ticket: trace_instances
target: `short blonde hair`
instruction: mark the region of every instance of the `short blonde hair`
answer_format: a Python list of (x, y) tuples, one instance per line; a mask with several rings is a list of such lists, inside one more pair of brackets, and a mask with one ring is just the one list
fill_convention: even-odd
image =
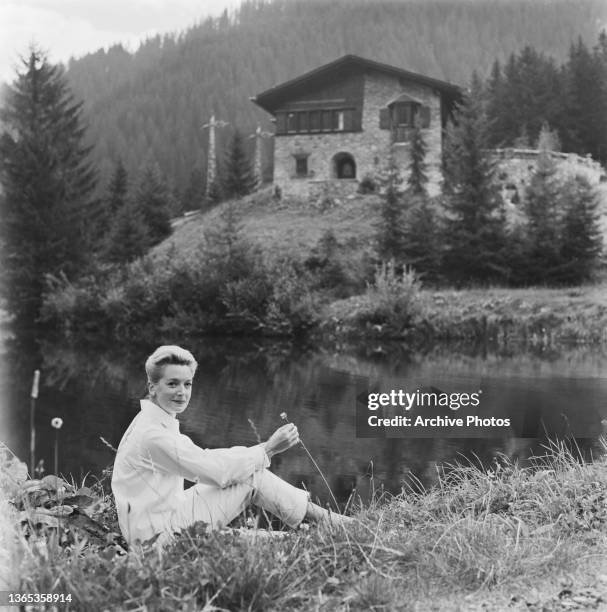
[(159, 381), (162, 376), (164, 366), (169, 365), (184, 365), (189, 366), (192, 372), (192, 377), (195, 374), (198, 364), (190, 351), (175, 345), (164, 345), (157, 348), (147, 359), (145, 363), (146, 374), (149, 382), (155, 383)]

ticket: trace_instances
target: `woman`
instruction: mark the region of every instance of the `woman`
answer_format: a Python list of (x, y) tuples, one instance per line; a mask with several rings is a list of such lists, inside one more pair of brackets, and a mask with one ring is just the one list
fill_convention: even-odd
[[(304, 518), (341, 524), (348, 519), (340, 515), (331, 515), (324, 509), (310, 502), (307, 493), (290, 485), (266, 469), (274, 455), (284, 452), (299, 442), (297, 427), (292, 424), (283, 425), (265, 442), (255, 446), (208, 450), (202, 449), (180, 432), (176, 416), (184, 411), (189, 403), (197, 362), (189, 351), (177, 346), (160, 346), (147, 360), (145, 365), (148, 381), (148, 399), (141, 400), (141, 411), (133, 420), (120, 442), (113, 470), (112, 485), (121, 530), (127, 542), (143, 541), (161, 533), (163, 543), (175, 531), (199, 521), (204, 521), (213, 529), (225, 527), (251, 503), (261, 506), (295, 529)], [(184, 479), (198, 483), (184, 492)]]

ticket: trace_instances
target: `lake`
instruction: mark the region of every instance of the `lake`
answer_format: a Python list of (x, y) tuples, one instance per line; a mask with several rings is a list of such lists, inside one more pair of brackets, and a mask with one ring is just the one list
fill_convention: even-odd
[[(298, 426), (301, 438), (327, 478), (339, 502), (345, 502), (353, 490), (364, 502), (382, 489), (394, 493), (418, 480), (426, 487), (435, 482), (439, 465), (470, 461), (489, 465), (501, 454), (526, 464), (532, 455), (543, 454), (548, 440), (569, 439), (585, 456), (602, 452), (599, 440), (607, 413), (607, 347), (520, 348), (493, 350), (487, 347), (453, 347), (435, 346), (424, 351), (410, 351), (405, 345), (368, 343), (337, 352), (276, 341), (245, 341), (233, 339), (211, 339), (187, 344), (200, 363), (189, 408), (180, 418), (182, 431), (207, 448), (256, 444), (258, 435), (265, 440), (281, 423), (281, 411)], [(40, 394), (36, 405), (37, 461), (42, 460), (47, 474), (53, 470), (55, 438), (58, 434), (59, 472), (81, 482), (84, 477), (97, 478), (112, 463), (113, 453), (101, 439), (116, 447), (145, 393), (144, 359), (155, 347), (126, 354), (110, 350), (81, 350), (55, 343), (45, 343), (38, 352), (8, 344), (4, 350), (0, 380), (2, 404), (2, 438), (25, 462), (29, 461), (29, 398), (34, 368), (41, 369)], [(273, 470), (291, 483), (308, 488), (323, 504), (329, 499), (327, 489), (304, 449), (298, 446), (273, 459)], [(370, 418), (411, 418), (410, 426), (369, 426)], [(392, 405), (370, 410), (368, 398), (392, 393)], [(458, 407), (441, 403), (441, 397), (469, 398)], [(64, 425), (57, 433), (50, 424), (53, 417), (62, 417)], [(427, 422), (413, 426), (418, 417)], [(428, 403), (418, 401), (425, 392)], [(467, 425), (467, 418), (478, 420)]]

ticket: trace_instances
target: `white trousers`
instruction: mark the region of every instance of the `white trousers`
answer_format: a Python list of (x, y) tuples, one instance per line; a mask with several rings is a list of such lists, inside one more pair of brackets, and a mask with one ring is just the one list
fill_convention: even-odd
[(276, 516), (292, 528), (297, 527), (303, 519), (307, 510), (309, 495), (306, 491), (294, 487), (265, 468), (256, 472), (244, 482), (221, 489), (210, 485), (198, 484), (184, 491), (184, 499), (173, 515), (170, 525), (175, 529), (180, 529), (202, 520), (212, 529), (219, 529), (225, 527), (251, 503), (259, 506)]

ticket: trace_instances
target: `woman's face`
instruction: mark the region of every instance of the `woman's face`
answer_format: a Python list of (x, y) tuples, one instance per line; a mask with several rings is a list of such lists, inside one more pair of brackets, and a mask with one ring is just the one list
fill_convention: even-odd
[(150, 395), (151, 399), (166, 412), (174, 416), (184, 411), (188, 405), (190, 399), (192, 387), (192, 372), (189, 366), (185, 365), (166, 365), (163, 369), (161, 378), (155, 383), (148, 383)]

